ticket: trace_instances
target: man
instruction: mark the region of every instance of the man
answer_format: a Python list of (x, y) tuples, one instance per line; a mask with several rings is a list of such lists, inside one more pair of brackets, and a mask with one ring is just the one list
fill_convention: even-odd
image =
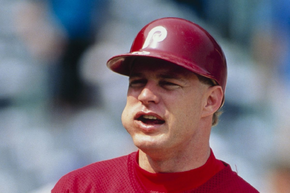
[(130, 53), (116, 56), (110, 59), (107, 64), (110, 69), (118, 73), (129, 76), (129, 85), (126, 105), (122, 115), (122, 122), (138, 148), (137, 152), (122, 157), (96, 163), (72, 172), (66, 175), (60, 180), (52, 191), (53, 193), (68, 192), (190, 192), (259, 192), (233, 172), (228, 164), (216, 159), (209, 145), (210, 134), (212, 125), (217, 123), (218, 111), (223, 104), (227, 75), (226, 61), (223, 52), (211, 35), (199, 26), (189, 21), (178, 18), (163, 18), (154, 21), (145, 26), (137, 35), (132, 45)]

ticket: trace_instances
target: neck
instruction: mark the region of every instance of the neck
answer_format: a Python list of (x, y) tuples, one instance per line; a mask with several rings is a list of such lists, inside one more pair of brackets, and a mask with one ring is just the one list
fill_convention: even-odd
[(197, 151), (185, 152), (187, 151), (182, 151), (175, 153), (171, 153), (164, 156), (164, 154), (159, 156), (152, 156), (148, 154), (147, 154), (141, 150), (139, 150), (139, 164), (141, 168), (149, 172), (154, 173), (160, 173), (179, 172), (188, 171), (199, 167), (205, 164), (208, 159), (210, 155), (210, 149), (209, 145), (203, 147), (199, 146)]

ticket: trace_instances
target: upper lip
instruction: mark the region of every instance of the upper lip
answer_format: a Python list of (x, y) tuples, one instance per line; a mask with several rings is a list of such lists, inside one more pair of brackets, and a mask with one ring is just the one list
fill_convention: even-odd
[(151, 112), (145, 112), (141, 111), (135, 114), (137, 115), (134, 116), (134, 120), (137, 120), (144, 116), (148, 116), (147, 118), (149, 118), (149, 116), (150, 116), (155, 117), (159, 120), (165, 121), (161, 116), (155, 113)]

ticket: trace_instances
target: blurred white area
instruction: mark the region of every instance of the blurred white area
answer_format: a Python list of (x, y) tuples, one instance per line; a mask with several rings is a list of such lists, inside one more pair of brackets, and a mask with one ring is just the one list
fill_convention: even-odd
[[(230, 25), (227, 36), (222, 35), (224, 15), (217, 16), (222, 7), (216, 7), (214, 1), (207, 0), (208, 4), (207, 14), (213, 10), (206, 20), (201, 18), (190, 7), (167, 0), (149, 0), (145, 1), (125, 0), (110, 0), (109, 9), (105, 16), (106, 21), (96, 36), (98, 40), (82, 57), (82, 64), (81, 73), (84, 80), (96, 87), (97, 92), (94, 96), (97, 104), (78, 109), (65, 108), (57, 111), (52, 110), (49, 104), (48, 66), (51, 59), (35, 58), (35, 53), (50, 53), (46, 56), (56, 51), (48, 45), (48, 40), (33, 42), (32, 48), (28, 46), (26, 41), (18, 30), (31, 31), (27, 26), (17, 26), (17, 16), (22, 7), (28, 1), (10, 0), (0, 0), (1, 5), (0, 12), (0, 56), (0, 192), (19, 193), (27, 192), (34, 193), (50, 192), (51, 188), (61, 176), (70, 171), (94, 162), (126, 154), (135, 150), (129, 135), (123, 129), (120, 118), (126, 99), (127, 77), (118, 75), (108, 70), (105, 63), (111, 56), (129, 51), (131, 43), (139, 29), (149, 22), (160, 17), (173, 16), (181, 17), (194, 21), (209, 30), (218, 40), (223, 48), (228, 61), (228, 81), (224, 111), (218, 126), (213, 128), (213, 134), (211, 140), (212, 147), (217, 157), (227, 162), (244, 178), (262, 192), (275, 192), (275, 176), (280, 173), (275, 170), (281, 164), (285, 167), (290, 167), (289, 121), (288, 117), (290, 104), (288, 85), (285, 81), (281, 81), (275, 65), (270, 62), (272, 51), (268, 48), (274, 49), (270, 35), (263, 39), (261, 34), (250, 35), (262, 30), (253, 24), (258, 19), (254, 17), (258, 4), (254, 3), (250, 10), (245, 9), (246, 5), (251, 4), (251, 0), (243, 0), (242, 4), (224, 0), (220, 4), (227, 5), (230, 12), (222, 12), (230, 14)], [(268, 9), (270, 0), (263, 0), (260, 4)], [(248, 43), (242, 42), (241, 37), (248, 37)], [(41, 37), (41, 31), (37, 33), (36, 39)], [(249, 16), (245, 17), (245, 10), (249, 11)], [(258, 13), (264, 14), (262, 7)], [(44, 30), (52, 36), (52, 31)], [(219, 20), (213, 25), (213, 19)], [(34, 35), (28, 34), (33, 40)], [(241, 31), (247, 25), (247, 30)]]

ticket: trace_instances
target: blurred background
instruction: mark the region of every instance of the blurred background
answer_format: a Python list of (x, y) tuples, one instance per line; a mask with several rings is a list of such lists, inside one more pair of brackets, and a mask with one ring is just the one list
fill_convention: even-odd
[(138, 0), (0, 0), (0, 170), (0, 193), (40, 193), (49, 192), (59, 178), (70, 171), (94, 162), (123, 155), (136, 150), (120, 121), (120, 116), (126, 100), (127, 78), (110, 72), (104, 63), (113, 55), (128, 52), (135, 35), (145, 24), (157, 18), (171, 16), (181, 17), (192, 21), (202, 26), (216, 38), (223, 48), (228, 61), (228, 83), (226, 93), (226, 101), (220, 122), (213, 130), (211, 145), (217, 157), (229, 163), (235, 171), (261, 192), (290, 192), (290, 121), (288, 117), (290, 110), (290, 0), (281, 0)]

